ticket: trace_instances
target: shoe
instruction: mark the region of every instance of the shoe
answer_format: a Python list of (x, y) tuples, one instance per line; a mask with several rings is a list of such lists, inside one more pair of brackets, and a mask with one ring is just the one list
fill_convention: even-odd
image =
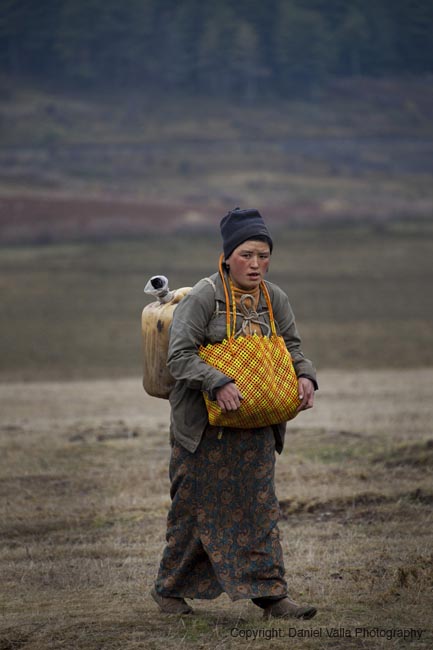
[(183, 598), (179, 597), (164, 597), (159, 595), (156, 591), (155, 586), (151, 590), (150, 594), (159, 607), (162, 613), (169, 614), (175, 614), (180, 615), (185, 614), (192, 614), (193, 610), (186, 602)]
[(277, 618), (294, 618), (307, 620), (312, 618), (317, 614), (317, 609), (312, 606), (300, 606), (287, 597), (285, 597), (264, 608), (264, 619)]

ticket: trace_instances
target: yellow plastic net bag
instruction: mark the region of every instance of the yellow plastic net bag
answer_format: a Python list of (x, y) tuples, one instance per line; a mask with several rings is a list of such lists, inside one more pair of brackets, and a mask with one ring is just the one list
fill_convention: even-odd
[(260, 283), (269, 311), (271, 330), (271, 337), (257, 335), (234, 337), (236, 322), (236, 302), (232, 291), (233, 331), (231, 327), (230, 304), (220, 257), (220, 272), (223, 282), (226, 300), (227, 326), (227, 338), (220, 343), (199, 347), (199, 355), (203, 360), (234, 380), (243, 397), (240, 408), (235, 411), (223, 413), (217, 402), (209, 399), (207, 393), (204, 394), (210, 425), (238, 428), (256, 428), (279, 423), (295, 418), (300, 401), (298, 395), (298, 383), (290, 354), (282, 337), (277, 335), (269, 293), (264, 282)]

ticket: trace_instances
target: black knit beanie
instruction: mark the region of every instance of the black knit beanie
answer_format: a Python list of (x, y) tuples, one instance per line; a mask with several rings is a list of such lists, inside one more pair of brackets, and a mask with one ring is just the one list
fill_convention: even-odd
[(241, 210), (240, 208), (236, 208), (228, 213), (221, 221), (220, 226), (223, 243), (224, 258), (227, 259), (231, 254), (235, 248), (245, 241), (252, 239), (259, 238), (265, 240), (269, 245), (272, 253), (273, 243), (270, 234), (258, 210), (252, 209)]

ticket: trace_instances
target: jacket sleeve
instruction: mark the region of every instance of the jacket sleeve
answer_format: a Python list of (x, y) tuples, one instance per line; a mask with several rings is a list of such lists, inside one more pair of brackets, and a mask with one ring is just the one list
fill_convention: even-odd
[(215, 307), (215, 296), (213, 288), (209, 285), (203, 286), (200, 291), (198, 284), (190, 293), (185, 296), (175, 309), (171, 326), (167, 362), (170, 372), (175, 379), (184, 381), (189, 388), (208, 392), (210, 398), (214, 400), (214, 391), (221, 386), (233, 380), (211, 366), (201, 359), (198, 354), (198, 349), (205, 341), (205, 331)]
[(311, 361), (305, 357), (301, 347), (301, 340), (296, 325), (294, 314), (287, 296), (282, 290), (274, 291), (273, 307), (275, 320), (278, 325), (280, 335), (282, 336), (291, 355), (294, 367), (297, 377), (307, 377), (312, 381), (316, 390), (318, 387), (316, 376), (316, 371)]

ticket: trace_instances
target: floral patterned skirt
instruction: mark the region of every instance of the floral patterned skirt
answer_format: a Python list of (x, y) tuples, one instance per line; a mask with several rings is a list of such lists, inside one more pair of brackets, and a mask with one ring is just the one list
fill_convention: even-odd
[(174, 443), (170, 464), (171, 494), (172, 502), (167, 521), (167, 539), (156, 582), (156, 590), (161, 596), (213, 599), (225, 591), (233, 601), (243, 598), (284, 597), (287, 593), (282, 552), (277, 524), (280, 511), (274, 488), (275, 444), (272, 428), (245, 430), (224, 428), (221, 436), (217, 427), (208, 426), (195, 453), (190, 453), (178, 443)]

